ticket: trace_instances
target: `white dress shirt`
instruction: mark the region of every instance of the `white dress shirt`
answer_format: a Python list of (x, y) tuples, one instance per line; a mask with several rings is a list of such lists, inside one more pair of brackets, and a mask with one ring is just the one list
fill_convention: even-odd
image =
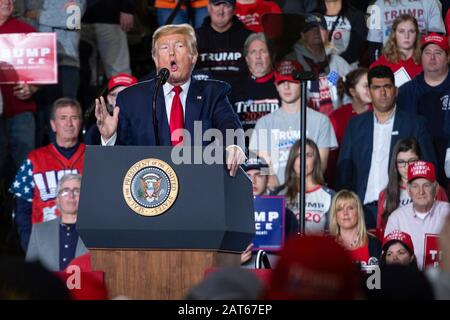
[(370, 203), (378, 200), (380, 192), (388, 185), (388, 174), (389, 156), (392, 134), (393, 136), (393, 126), (395, 118), (395, 108), (386, 122), (380, 123), (377, 119), (374, 112), (374, 121), (373, 144), (371, 162), (366, 192), (364, 200), (364, 204)]
[[(165, 103), (167, 118), (170, 124), (170, 116), (173, 99), (176, 93), (171, 90), (175, 87), (167, 82), (163, 86), (164, 99)], [(185, 119), (185, 109), (187, 96), (189, 88), (191, 81), (190, 77), (189, 80), (181, 86), (182, 90), (180, 94), (180, 98), (183, 110), (183, 115)], [(101, 138), (102, 146), (111, 146), (115, 144), (117, 137), (117, 133), (116, 131), (108, 141), (104, 141), (103, 137)]]

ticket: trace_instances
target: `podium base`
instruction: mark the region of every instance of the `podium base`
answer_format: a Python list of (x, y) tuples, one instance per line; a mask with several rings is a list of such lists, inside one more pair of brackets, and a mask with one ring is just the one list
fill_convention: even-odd
[(105, 272), (105, 281), (110, 297), (124, 296), (132, 299), (169, 300), (184, 299), (189, 289), (203, 280), (205, 271), (210, 268), (240, 266), (240, 254), (214, 251), (186, 250), (167, 250), (163, 251), (153, 250), (128, 250), (106, 249), (90, 249), (92, 257), (92, 264), (93, 270), (100, 270)]

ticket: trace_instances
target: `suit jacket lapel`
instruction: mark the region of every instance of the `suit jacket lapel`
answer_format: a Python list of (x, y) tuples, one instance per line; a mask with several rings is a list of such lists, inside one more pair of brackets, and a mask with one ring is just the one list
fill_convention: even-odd
[(392, 133), (396, 132), (396, 134), (391, 134), (390, 155), (391, 157), (391, 153), (393, 149), (393, 148), (399, 139), (400, 133), (402, 132), (403, 126), (402, 116), (401, 112), (397, 112), (399, 111), (398, 108), (396, 108), (394, 116), (395, 116), (394, 121)]
[(51, 233), (50, 231), (48, 236), (49, 244), (49, 252), (51, 255), (51, 262), (52, 264), (55, 268), (55, 270), (59, 270), (60, 266), (60, 241), (59, 236), (60, 230), (61, 218), (59, 217), (56, 219), (52, 221), (54, 222), (51, 226)]
[(375, 115), (373, 111), (372, 111), (368, 117), (366, 119), (365, 127), (368, 133), (370, 133), (370, 137), (368, 137), (368, 139), (363, 140), (363, 149), (369, 156), (368, 162), (369, 164), (369, 169), (372, 156), (373, 148), (374, 128), (374, 119)]
[[(169, 121), (167, 115), (165, 103), (165, 99), (163, 90), (162, 86), (161, 86), (158, 92), (157, 103), (157, 116), (158, 120), (159, 132), (160, 144), (163, 145), (171, 145), (170, 132)], [(153, 136), (153, 131), (152, 134)], [(156, 137), (155, 140), (156, 142)]]
[(78, 237), (77, 244), (76, 248), (75, 257), (77, 257), (84, 254), (88, 252), (88, 251), (84, 243), (80, 237)]
[(194, 143), (194, 121), (200, 120), (200, 116), (204, 98), (202, 95), (202, 82), (198, 81), (191, 77), (191, 81), (186, 101), (185, 112), (185, 129), (189, 131), (192, 141), (190, 142)]

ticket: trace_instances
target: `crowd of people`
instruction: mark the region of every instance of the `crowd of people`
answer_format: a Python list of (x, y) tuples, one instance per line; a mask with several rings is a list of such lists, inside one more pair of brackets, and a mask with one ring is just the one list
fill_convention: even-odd
[[(270, 253), (273, 276), (266, 289), (256, 284), (251, 296), (277, 299), (306, 298), (378, 298), (376, 294), (357, 290), (361, 276), (378, 266), (393, 283), (403, 269), (389, 268), (394, 264), (411, 269), (411, 281), (425, 281), (432, 290), (424, 289), (422, 297), (449, 298), (450, 248), (449, 239), (450, 197), (450, 48), (446, 28), (450, 15), (448, 1), (428, 0), (400, 1), (298, 0), (194, 0), (190, 1), (158, 0), (151, 3), (159, 27), (152, 34), (151, 53), (155, 69), (150, 74), (133, 76), (127, 34), (135, 23), (137, 0), (40, 0), (0, 0), (0, 34), (40, 32), (55, 32), (57, 37), (58, 81), (57, 85), (0, 84), (0, 172), (3, 221), (13, 221), (8, 238), (16, 236), (27, 261), (39, 260), (50, 271), (62, 271), (76, 257), (88, 252), (75, 228), (86, 145), (189, 145), (188, 134), (194, 135), (194, 121), (202, 121), (202, 132), (214, 128), (225, 134), (226, 130), (245, 130), (245, 138), (222, 142), (227, 152), (226, 168), (233, 177), (241, 164), (251, 180), (255, 196), (283, 196), (286, 200), (285, 235), (291, 239), (279, 253)], [(266, 16), (299, 13), (298, 30), (287, 30), (299, 36), (285, 55), (278, 54), (280, 36), (273, 38)], [(106, 80), (103, 92), (87, 106), (79, 103), (80, 71), (83, 67), (90, 69), (92, 83), (102, 71)], [(440, 234), (441, 264), (428, 271), (425, 261), (425, 237)], [(90, 44), (95, 50), (87, 66), (80, 64), (80, 40)], [(301, 192), (305, 192), (305, 238), (298, 238)], [(242, 268), (254, 268), (253, 244), (249, 243), (241, 258)], [(301, 139), (305, 139), (305, 190), (301, 190), (300, 177)], [(302, 97), (301, 82), (295, 75), (307, 70), (316, 76), (306, 84), (306, 94)], [(155, 77), (163, 67), (170, 71), (167, 81), (155, 92)], [(306, 104), (306, 137), (301, 136), (301, 101)], [(303, 268), (311, 268), (311, 277), (303, 289), (292, 284), (305, 282)], [(72, 26), (70, 6), (76, 6), (81, 22)], [(0, 247), (3, 252), (11, 252), (12, 241), (5, 236)], [(158, 95), (157, 113), (154, 120), (150, 102)], [(193, 288), (192, 297), (208, 298), (199, 288)], [(313, 280), (322, 276), (331, 279), (329, 283)], [(346, 282), (345, 287), (333, 286), (333, 281)], [(320, 249), (327, 260), (318, 259)]]

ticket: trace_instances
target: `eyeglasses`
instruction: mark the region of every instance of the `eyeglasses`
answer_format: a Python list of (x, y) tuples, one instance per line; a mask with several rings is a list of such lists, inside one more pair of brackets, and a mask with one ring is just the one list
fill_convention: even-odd
[(76, 188), (72, 189), (68, 188), (63, 188), (65, 189), (60, 190), (59, 195), (63, 197), (68, 197), (70, 195), (75, 196), (79, 196), (81, 192), (80, 188)]
[(399, 167), (402, 167), (409, 166), (409, 165), (414, 163), (418, 161), (418, 159), (416, 158), (412, 159), (410, 159), (406, 161), (407, 160), (397, 160), (396, 162)]

